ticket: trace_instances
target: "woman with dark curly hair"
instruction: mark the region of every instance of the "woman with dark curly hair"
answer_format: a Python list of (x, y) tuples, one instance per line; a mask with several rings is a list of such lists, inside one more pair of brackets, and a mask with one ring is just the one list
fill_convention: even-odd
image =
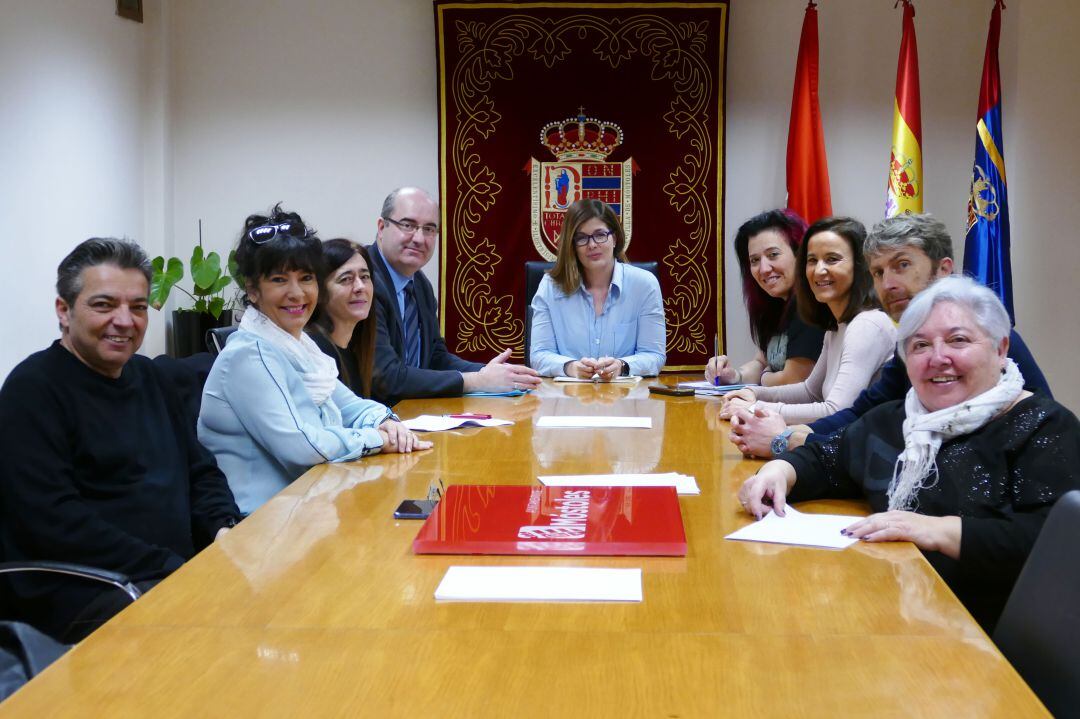
[(235, 250), (240, 276), (245, 280), (247, 306), (239, 327), (216, 360), (205, 385), (198, 425), (199, 441), (214, 454), (231, 487), (242, 513), (252, 512), (316, 463), (349, 461), (378, 452), (406, 452), (431, 447), (403, 426), (385, 405), (358, 397), (338, 380), (337, 366), (303, 331), (319, 299), (319, 276), (323, 266), (322, 243), (297, 213), (283, 211), (279, 204), (267, 215), (249, 215)]

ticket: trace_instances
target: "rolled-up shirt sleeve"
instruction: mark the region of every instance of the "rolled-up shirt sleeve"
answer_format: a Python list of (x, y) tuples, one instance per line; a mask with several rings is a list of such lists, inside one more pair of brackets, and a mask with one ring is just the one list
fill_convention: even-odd
[[(659, 283), (651, 273), (643, 272), (640, 283), (635, 282), (634, 290), (636, 297), (630, 299), (639, 303), (635, 353), (619, 358), (628, 364), (630, 375), (654, 376), (659, 374), (666, 360), (666, 324), (662, 297)], [(621, 338), (616, 337), (617, 347)]]

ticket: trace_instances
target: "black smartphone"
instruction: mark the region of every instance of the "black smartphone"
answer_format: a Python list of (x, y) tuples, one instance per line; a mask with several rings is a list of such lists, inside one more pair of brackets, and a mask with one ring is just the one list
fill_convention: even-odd
[(694, 389), (690, 388), (681, 388), (664, 385), (650, 385), (648, 388), (651, 394), (652, 393), (675, 396), (693, 396), (695, 393)]
[(394, 518), (399, 519), (426, 519), (431, 513), (438, 501), (434, 500), (412, 500), (408, 499), (402, 501), (398, 506), (394, 512)]

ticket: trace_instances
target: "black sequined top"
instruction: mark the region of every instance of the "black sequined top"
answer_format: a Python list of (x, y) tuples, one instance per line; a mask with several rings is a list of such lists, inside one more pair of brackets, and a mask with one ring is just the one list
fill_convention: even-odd
[[(1021, 401), (1008, 412), (975, 432), (943, 443), (937, 456), (938, 479), (931, 478), (916, 496), (916, 512), (933, 516), (960, 515), (962, 522), (960, 559), (954, 560), (934, 551), (923, 553), (984, 629), (991, 630), (1055, 500), (1067, 491), (1080, 488), (1080, 422), (1074, 414), (1053, 400), (1037, 394)], [(778, 457), (794, 465), (798, 477), (788, 501), (795, 502), (827, 497), (866, 497), (874, 513), (888, 510), (887, 489), (903, 445), (902, 426), (905, 414), (902, 400), (880, 405), (822, 443), (804, 446)]]

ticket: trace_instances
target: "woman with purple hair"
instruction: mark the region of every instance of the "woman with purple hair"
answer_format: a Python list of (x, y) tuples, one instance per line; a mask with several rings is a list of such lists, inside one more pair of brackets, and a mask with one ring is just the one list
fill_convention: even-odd
[(821, 352), (824, 332), (801, 321), (796, 310), (795, 288), (797, 276), (796, 255), (807, 227), (805, 221), (790, 209), (773, 209), (754, 216), (739, 228), (734, 244), (742, 276), (744, 298), (750, 320), (751, 334), (758, 348), (755, 358), (736, 368), (726, 355), (712, 357), (706, 368), (706, 379), (721, 384), (751, 383), (769, 386), (799, 383), (808, 377)]

